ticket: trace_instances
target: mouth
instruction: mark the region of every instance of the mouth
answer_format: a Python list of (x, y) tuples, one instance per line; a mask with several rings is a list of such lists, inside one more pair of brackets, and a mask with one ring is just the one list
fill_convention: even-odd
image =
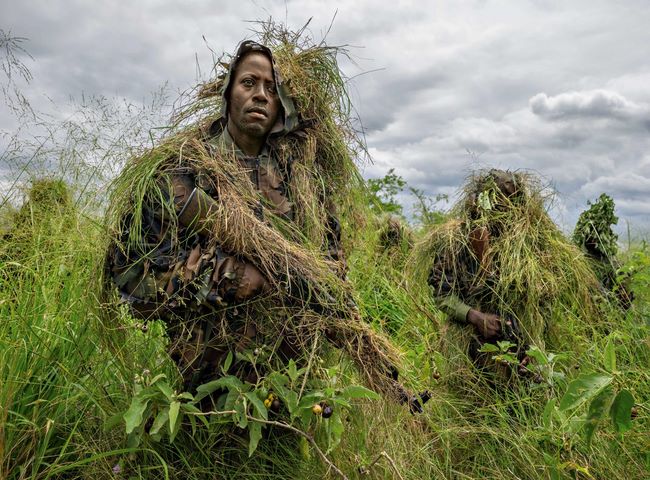
[(252, 107), (247, 110), (247, 113), (252, 114), (256, 116), (260, 116), (264, 118), (265, 118), (269, 117), (265, 109), (260, 107)]

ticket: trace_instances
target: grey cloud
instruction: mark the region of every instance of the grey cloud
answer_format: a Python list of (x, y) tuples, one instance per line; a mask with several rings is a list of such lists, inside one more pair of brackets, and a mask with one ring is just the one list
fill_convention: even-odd
[(605, 90), (594, 90), (592, 91), (577, 91), (562, 93), (558, 95), (549, 97), (544, 93), (540, 93), (532, 97), (529, 101), (532, 112), (539, 116), (555, 120), (560, 119), (580, 117), (592, 117), (611, 118), (621, 120), (632, 120), (650, 123), (650, 106), (632, 102), (616, 92)]

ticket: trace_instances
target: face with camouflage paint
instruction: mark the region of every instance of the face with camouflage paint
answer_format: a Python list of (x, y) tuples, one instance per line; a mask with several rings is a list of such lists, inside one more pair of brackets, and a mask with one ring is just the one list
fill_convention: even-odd
[(257, 52), (251, 52), (241, 59), (236, 68), (228, 100), (228, 130), (237, 145), (248, 154), (257, 155), (267, 135), (275, 124), (280, 110), (280, 100), (277, 94), (273, 70), (270, 59), (264, 54)]

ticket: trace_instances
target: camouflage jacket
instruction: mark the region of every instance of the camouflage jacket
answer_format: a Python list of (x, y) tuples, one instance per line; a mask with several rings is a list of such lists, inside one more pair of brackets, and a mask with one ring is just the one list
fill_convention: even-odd
[[(467, 323), (466, 317), (470, 309), (490, 309), (490, 301), (495, 272), (489, 273), (482, 268), (482, 260), (489, 241), (489, 233), (484, 229), (476, 229), (468, 234), (469, 242), (457, 245), (455, 251), (450, 248), (441, 252), (438, 257), (434, 259), (428, 278), (428, 283), (432, 289), (433, 296), (437, 306), (455, 322), (463, 324)], [(459, 228), (465, 228), (461, 224)]]
[[(139, 253), (121, 247), (128, 239), (124, 238), (114, 244), (109, 253), (108, 262), (109, 272), (123, 299), (130, 303), (136, 312), (143, 316), (164, 317), (171, 311), (188, 310), (202, 314), (220, 307), (245, 302), (269, 288), (268, 283), (258, 268), (235, 252), (225, 252), (209, 240), (209, 232), (203, 230), (201, 223), (213, 205), (218, 202), (216, 187), (204, 173), (182, 166), (165, 170), (159, 183), (162, 187), (172, 185), (172, 191), (162, 191), (169, 202), (173, 201), (177, 216), (176, 223), (164, 218), (162, 206), (145, 210), (143, 216), (143, 247)], [(235, 144), (225, 127), (217, 125), (216, 129), (223, 128), (220, 133), (208, 139), (211, 150), (233, 150), (242, 167), (266, 202), (256, 207), (256, 214), (262, 216), (265, 208), (271, 209), (272, 213), (290, 220), (293, 218), (293, 205), (286, 194), (290, 172), (281, 169), (268, 144), (257, 157), (246, 156)], [(343, 255), (340, 245), (341, 230), (333, 211), (329, 218), (327, 245), (330, 258), (342, 261)], [(174, 223), (179, 227), (175, 232), (169, 226)], [(130, 233), (127, 227), (125, 237)]]

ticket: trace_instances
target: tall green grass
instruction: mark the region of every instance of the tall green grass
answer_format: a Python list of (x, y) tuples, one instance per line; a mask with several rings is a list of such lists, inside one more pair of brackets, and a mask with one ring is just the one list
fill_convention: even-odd
[[(26, 208), (0, 242), (0, 478), (15, 479), (78, 478), (323, 478), (329, 475), (321, 460), (296, 437), (281, 431), (267, 432), (254, 456), (248, 459), (246, 438), (219, 426), (200, 427), (195, 434), (185, 427), (174, 443), (148, 441), (136, 448), (127, 448), (123, 424), (106, 427), (129, 407), (136, 376), (147, 370), (174, 378), (174, 368), (165, 355), (164, 325), (155, 323), (142, 328), (115, 299), (99, 298), (106, 237), (98, 218), (81, 214), (79, 208), (62, 208)], [(386, 330), (405, 353), (410, 372), (404, 379), (415, 389), (429, 388), (433, 394), (422, 415), (416, 417), (388, 401), (361, 402), (347, 415), (342, 442), (328, 457), (351, 478), (624, 478), (647, 478), (649, 443), (650, 354), (647, 319), (639, 313), (644, 305), (637, 305), (625, 315), (612, 308), (609, 331), (593, 331), (588, 339), (589, 348), (578, 357), (570, 352), (562, 367), (569, 377), (553, 387), (521, 383), (500, 390), (474, 371), (464, 352), (440, 349), (446, 322), (433, 305), (424, 286), (408, 284), (402, 274), (406, 250), (387, 252), (379, 245), (376, 228), (370, 225), (348, 261), (360, 309), (376, 328)], [(608, 340), (615, 343), (618, 362), (616, 381), (632, 392), (639, 407), (632, 430), (620, 436), (604, 423), (588, 448), (579, 433), (543, 425), (543, 411), (548, 399), (561, 397), (568, 380), (583, 372), (601, 371)], [(329, 360), (341, 368), (345, 381), (354, 381), (357, 375), (348, 363), (335, 355)], [(367, 468), (369, 475), (361, 475), (359, 467)]]

